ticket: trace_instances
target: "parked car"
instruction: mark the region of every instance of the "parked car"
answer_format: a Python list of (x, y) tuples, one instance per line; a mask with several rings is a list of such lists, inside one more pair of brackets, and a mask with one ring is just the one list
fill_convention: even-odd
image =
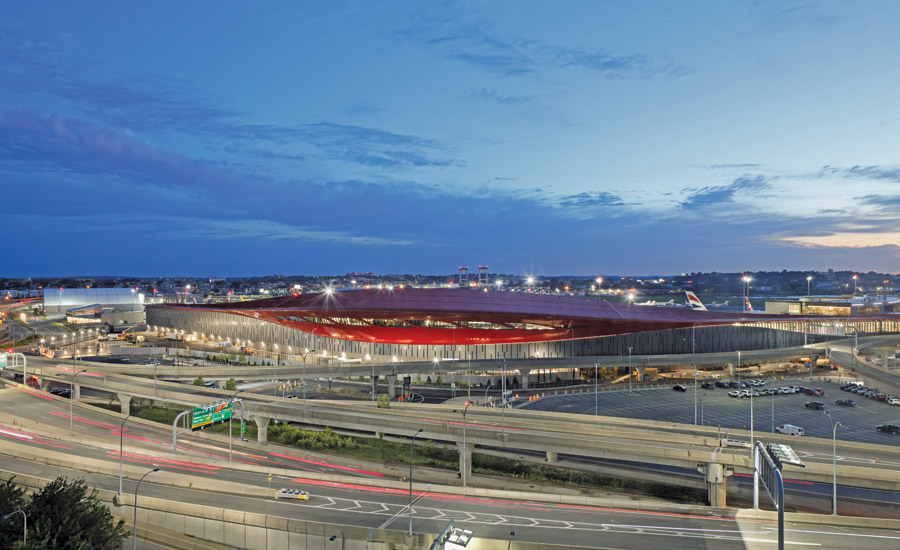
[(716, 381), (715, 384), (716, 387), (724, 388), (728, 388), (730, 387), (728, 383), (723, 381)]
[(737, 390), (732, 390), (734, 391), (731, 391), (727, 394), (731, 397), (740, 397), (740, 394), (741, 392)]
[(824, 395), (824, 391), (820, 389), (809, 388), (805, 388), (803, 391), (804, 394), (811, 396), (820, 396)]
[(676, 391), (682, 392), (686, 392), (687, 390), (685, 386), (680, 384), (675, 384), (672, 389)]
[(880, 401), (884, 401), (887, 399), (887, 395), (882, 393), (877, 393), (874, 397), (875, 399)]
[(835, 401), (836, 406), (837, 405), (842, 406), (852, 407), (856, 405), (855, 401), (851, 399), (840, 399)]
[(876, 430), (879, 432), (892, 434), (893, 435), (897, 435), (900, 431), (900, 425), (885, 423), (877, 426)]
[(824, 410), (826, 405), (822, 402), (815, 401), (805, 402), (805, 407), (810, 409), (817, 410)]
[(706, 382), (701, 383), (701, 387), (705, 389), (715, 389), (715, 386), (713, 382), (708, 381)]
[(900, 399), (899, 399), (895, 397), (890, 397), (887, 401), (888, 404), (896, 406), (896, 405), (900, 405)]
[(785, 424), (775, 428), (775, 433), (782, 434), (797, 436), (803, 436), (805, 432), (803, 428), (795, 425)]

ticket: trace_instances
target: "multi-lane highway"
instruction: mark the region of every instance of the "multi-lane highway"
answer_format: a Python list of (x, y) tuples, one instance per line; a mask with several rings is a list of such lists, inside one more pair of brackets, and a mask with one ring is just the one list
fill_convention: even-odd
[[(416, 532), (437, 532), (452, 518), (458, 526), (473, 530), (477, 536), (505, 540), (513, 530), (517, 540), (591, 548), (659, 548), (688, 549), (701, 548), (742, 549), (771, 548), (776, 539), (774, 523), (762, 521), (746, 521), (718, 515), (711, 509), (686, 507), (681, 511), (654, 512), (616, 509), (603, 506), (554, 504), (501, 497), (471, 497), (433, 492), (417, 484), (414, 491), (413, 528)], [(158, 464), (163, 470), (157, 481), (149, 479), (142, 486), (141, 495), (284, 517), (302, 517), (308, 521), (397, 530), (406, 530), (409, 493), (401, 487), (383, 488), (350, 481), (332, 482), (304, 475), (305, 467), (289, 468), (297, 474), (275, 476), (273, 487), (294, 487), (309, 490), (314, 496), (309, 502), (288, 502), (243, 495), (258, 492), (270, 484), (264, 471), (231, 470), (225, 462), (212, 467), (206, 459), (222, 450), (211, 451), (207, 442), (192, 449), (190, 454), (175, 459), (141, 439), (128, 439), (132, 449), (142, 441), (151, 455), (134, 457), (133, 464)], [(827, 548), (859, 547), (862, 540), (868, 548), (900, 548), (900, 533), (888, 530), (788, 525), (786, 536), (788, 546)], [(92, 453), (92, 457), (116, 465), (119, 453), (65, 439), (38, 437), (32, 431), (6, 426), (0, 433), (13, 444), (28, 443), (48, 454)], [(72, 471), (13, 457), (9, 445), (3, 445), (3, 469), (15, 473), (51, 478), (60, 475), (72, 475)], [(166, 475), (213, 478), (233, 484), (234, 492), (226, 496), (166, 485)], [(46, 402), (36, 406), (27, 402), (39, 397), (10, 389), (0, 390), (0, 402), (15, 401), (17, 408), (29, 411), (44, 410), (41, 419), (60, 429), (56, 420), (65, 409)], [(106, 439), (108, 434), (117, 435), (109, 424), (79, 412), (79, 440)], [(119, 481), (113, 476), (84, 474), (89, 485), (116, 492)], [(145, 432), (138, 427), (131, 436), (153, 438), (152, 430)], [(249, 457), (256, 451), (240, 451), (243, 460), (259, 460)], [(133, 490), (133, 482), (126, 482), (125, 492)], [(240, 487), (252, 487), (254, 491), (244, 491)]]

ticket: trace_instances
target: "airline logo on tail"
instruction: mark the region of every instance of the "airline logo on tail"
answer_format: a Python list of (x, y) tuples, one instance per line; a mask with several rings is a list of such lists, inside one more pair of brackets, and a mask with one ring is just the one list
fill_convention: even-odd
[(700, 311), (708, 311), (707, 309), (695, 294), (691, 291), (685, 291), (686, 293), (688, 303), (693, 310)]
[(745, 296), (745, 300), (747, 311), (749, 312), (753, 311), (753, 309), (748, 297)]

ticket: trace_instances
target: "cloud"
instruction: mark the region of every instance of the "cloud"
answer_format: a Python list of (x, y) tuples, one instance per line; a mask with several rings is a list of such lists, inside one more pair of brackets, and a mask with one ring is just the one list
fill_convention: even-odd
[(503, 39), (481, 28), (448, 28), (442, 24), (424, 24), (414, 29), (399, 30), (394, 34), (401, 39), (415, 41), (436, 50), (447, 59), (457, 60), (486, 71), (506, 76), (515, 76), (553, 69), (563, 69), (578, 68), (598, 73), (609, 78), (649, 77), (656, 74), (681, 72), (677, 67), (642, 53), (626, 54), (608, 51), (601, 48), (589, 48), (542, 43), (536, 40)]
[[(279, 222), (271, 220), (250, 218), (237, 218), (228, 220), (181, 216), (128, 215), (124, 216), (112, 214), (104, 216), (105, 230), (121, 234), (151, 234), (158, 238), (211, 240), (292, 241), (360, 246), (410, 246), (422, 243), (404, 238), (398, 239), (356, 234), (328, 229)], [(97, 220), (91, 216), (53, 216), (55, 224), (93, 225)], [(41, 219), (42, 215), (22, 215), (23, 219)]]
[(525, 96), (503, 95), (497, 92), (495, 89), (482, 88), (477, 92), (472, 93), (471, 96), (498, 103), (507, 106), (518, 105), (530, 102), (534, 98), (531, 96)]
[(177, 153), (153, 147), (141, 142), (125, 132), (103, 128), (91, 123), (59, 115), (45, 116), (31, 109), (4, 109), (0, 106), (0, 158), (12, 164), (37, 168), (42, 170), (114, 176), (122, 180), (171, 188), (176, 187), (197, 190), (242, 187), (247, 181), (239, 181), (230, 173), (204, 161), (193, 160)]
[(611, 206), (620, 206), (625, 205), (621, 197), (615, 194), (607, 192), (594, 191), (592, 192), (585, 192), (573, 195), (562, 197), (559, 201), (559, 205), (567, 207), (580, 207)]
[[(80, 67), (75, 61), (63, 62), (68, 59), (66, 37), (38, 32), (33, 36), (21, 28), (0, 25), (0, 87), (26, 93), (45, 92), (74, 103), (93, 119), (124, 132), (177, 131), (222, 140), (253, 142), (248, 153), (259, 158), (327, 158), (360, 165), (394, 170), (406, 168), (458, 166), (460, 162), (449, 157), (447, 147), (437, 141), (377, 128), (333, 123), (327, 121), (293, 125), (250, 124), (236, 122), (243, 114), (217, 105), (213, 101), (192, 91), (188, 83), (174, 79), (134, 75), (105, 78), (92, 78), (90, 68)], [(379, 108), (367, 104), (357, 104), (347, 109), (357, 114), (374, 114)], [(267, 154), (266, 145), (273, 149)]]
[(760, 164), (748, 163), (735, 163), (733, 164), (714, 164), (706, 165), (705, 168), (713, 170), (724, 169), (740, 169), (757, 168), (763, 165)]
[(740, 193), (752, 194), (769, 189), (770, 185), (766, 176), (758, 175), (754, 177), (746, 176), (735, 179), (733, 183), (725, 186), (710, 186), (697, 189), (685, 189), (690, 192), (687, 199), (680, 203), (681, 208), (689, 210), (695, 210), (734, 202), (735, 196)]
[(842, 167), (835, 167), (827, 165), (822, 168), (819, 174), (821, 176), (836, 176), (849, 179), (860, 179), (880, 181), (885, 181), (900, 182), (900, 168), (893, 167), (873, 166), (864, 166), (856, 165), (848, 168)]

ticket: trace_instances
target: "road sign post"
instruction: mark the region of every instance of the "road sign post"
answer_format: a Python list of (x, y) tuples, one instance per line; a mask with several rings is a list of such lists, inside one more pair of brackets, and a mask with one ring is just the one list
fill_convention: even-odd
[(778, 550), (784, 550), (784, 489), (781, 468), (786, 464), (805, 467), (792, 449), (786, 445), (772, 443), (765, 446), (758, 440), (754, 449), (754, 505), (758, 505), (758, 482), (761, 481), (777, 510), (778, 514)]

